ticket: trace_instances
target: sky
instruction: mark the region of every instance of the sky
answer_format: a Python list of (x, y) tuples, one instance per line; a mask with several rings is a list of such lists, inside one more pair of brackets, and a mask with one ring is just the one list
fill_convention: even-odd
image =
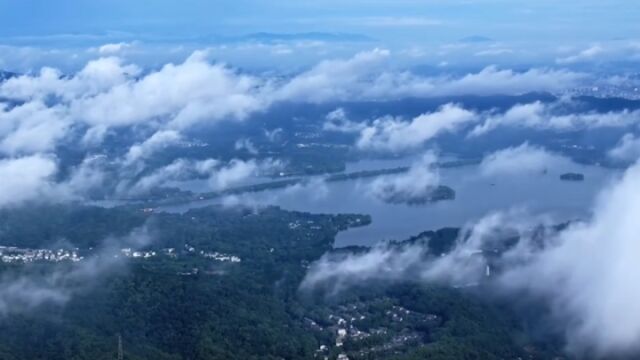
[[(42, 0), (0, 0), (0, 69), (17, 72), (35, 72), (44, 66), (52, 66), (67, 72), (75, 72), (99, 53), (100, 47), (106, 44), (121, 44), (117, 55), (146, 68), (157, 68), (168, 62), (181, 62), (196, 50), (212, 49), (212, 60), (228, 63), (240, 68), (263, 71), (273, 70), (294, 73), (309, 68), (323, 59), (349, 57), (359, 52), (379, 48), (393, 50), (394, 62), (397, 66), (458, 69), (476, 71), (491, 65), (520, 69), (544, 66), (580, 67), (587, 59), (602, 68), (635, 69), (628, 62), (637, 60), (640, 47), (636, 21), (640, 16), (640, 8), (623, 0), (539, 1), (509, 0), (327, 0), (321, 1), (299, 0), (220, 0), (216, 1), (194, 0), (171, 1), (165, 0), (58, 0), (54, 2)], [(599, 64), (605, 59), (624, 63), (606, 67)]]
[[(196, 0), (169, 1), (165, 0), (58, 0), (54, 2), (43, 0), (0, 0), (0, 69), (18, 72), (34, 72), (45, 66), (52, 66), (67, 72), (77, 71), (106, 44), (123, 44), (128, 53), (118, 55), (144, 67), (157, 68), (168, 62), (180, 62), (196, 50), (213, 47), (213, 59), (246, 69), (297, 72), (328, 58), (348, 57), (362, 51), (380, 48), (394, 50), (394, 64), (401, 66), (443, 67), (479, 70), (490, 65), (523, 69), (539, 66), (573, 65), (596, 58), (629, 59), (639, 51), (636, 20), (640, 15), (640, 7), (631, 6), (625, 0), (539, 1), (507, 0), (327, 0), (321, 1), (299, 0), (220, 0), (216, 1)], [(259, 33), (277, 34), (277, 38), (254, 35)], [(485, 39), (481, 43), (467, 39)]]
[(420, 42), (425, 41), (450, 41), (473, 35), (481, 35), (504, 41), (607, 41), (612, 39), (633, 37), (637, 31), (637, 21), (640, 9), (623, 0), (578, 0), (562, 1), (540, 0), (536, 1), (510, 0), (358, 0), (338, 1), (282, 0), (278, 1), (252, 0), (217, 1), (195, 0), (172, 1), (164, 0), (94, 0), (90, 1), (68, 0), (49, 1), (45, 0), (0, 0), (0, 38), (6, 42), (22, 37), (43, 37), (66, 34), (83, 35), (98, 35), (126, 33), (162, 40), (193, 37), (234, 36), (257, 32), (297, 33), (302, 32), (342, 32), (366, 35), (382, 41)]

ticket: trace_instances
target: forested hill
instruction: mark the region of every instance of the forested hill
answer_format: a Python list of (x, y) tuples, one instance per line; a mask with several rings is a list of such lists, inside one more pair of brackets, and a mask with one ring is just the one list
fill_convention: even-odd
[[(214, 207), (194, 210), (184, 214), (159, 214), (132, 209), (75, 208), (71, 206), (43, 207), (0, 212), (0, 244), (16, 248), (2, 248), (3, 256), (25, 257), (35, 249), (77, 248), (79, 261), (52, 261), (41, 259), (0, 263), (2, 286), (0, 293), (0, 359), (116, 359), (119, 334), (126, 359), (294, 359), (335, 358), (342, 352), (355, 359), (394, 358), (409, 359), (514, 358), (529, 354), (524, 349), (517, 322), (506, 312), (457, 290), (411, 283), (390, 286), (367, 284), (337, 296), (301, 294), (299, 287), (310, 264), (332, 248), (332, 242), (338, 231), (369, 223), (369, 217), (356, 215), (315, 215), (270, 208), (259, 210), (232, 210)], [(151, 239), (136, 248), (127, 236), (143, 232)], [(455, 236), (455, 231), (434, 232), (445, 241)], [(25, 286), (32, 290), (29, 294), (41, 294), (42, 298), (22, 297)], [(104, 238), (115, 248), (115, 253), (105, 253)], [(339, 335), (342, 328), (351, 329), (342, 340)], [(103, 261), (118, 256), (117, 261)]]

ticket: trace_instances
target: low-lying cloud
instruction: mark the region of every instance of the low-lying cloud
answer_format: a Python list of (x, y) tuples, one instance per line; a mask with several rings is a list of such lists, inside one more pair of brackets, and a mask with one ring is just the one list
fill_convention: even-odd
[(36, 155), (22, 158), (0, 160), (0, 174), (2, 174), (2, 186), (0, 186), (0, 206), (17, 205), (29, 201), (39, 200), (50, 193), (54, 176), (57, 170), (57, 164), (53, 159), (42, 156)]
[(474, 113), (454, 104), (448, 104), (443, 106), (435, 112), (423, 114), (408, 121), (391, 117), (385, 117), (374, 120), (370, 125), (361, 130), (356, 145), (360, 149), (378, 151), (403, 151), (420, 147), (427, 141), (442, 133), (454, 131), (464, 124), (472, 121), (476, 118)]
[(382, 176), (375, 179), (367, 184), (367, 191), (373, 196), (383, 201), (395, 203), (405, 203), (414, 204), (427, 202), (433, 192), (440, 183), (440, 177), (437, 165), (437, 156), (432, 152), (428, 152), (421, 157), (418, 161), (414, 162), (406, 173)]
[(638, 161), (640, 158), (640, 138), (632, 134), (628, 133), (623, 136), (615, 147), (608, 152), (608, 156), (613, 159), (617, 161), (626, 162), (630, 162), (632, 163)]
[[(82, 185), (82, 194), (90, 184), (104, 185), (102, 179), (109, 177), (121, 180), (116, 189), (131, 188), (144, 189), (174, 177), (185, 164), (179, 158), (161, 168), (149, 169), (147, 160), (166, 147), (179, 144), (194, 126), (217, 124), (223, 121), (241, 121), (280, 102), (300, 102), (327, 103), (343, 101), (365, 101), (470, 94), (515, 94), (536, 91), (559, 91), (581, 81), (584, 75), (564, 70), (536, 69), (520, 72), (490, 66), (479, 72), (460, 75), (426, 76), (395, 69), (388, 63), (393, 54), (386, 49), (376, 49), (361, 52), (350, 58), (327, 60), (289, 77), (247, 74), (224, 64), (209, 62), (207, 51), (195, 51), (183, 62), (169, 63), (151, 70), (142, 69), (117, 55), (130, 48), (129, 43), (112, 43), (92, 52), (103, 57), (90, 61), (75, 74), (66, 74), (54, 68), (44, 67), (39, 72), (10, 77), (0, 83), (0, 151), (4, 164), (33, 156), (50, 159), (56, 164), (60, 148), (64, 146), (83, 152), (87, 160), (99, 156), (105, 139), (130, 133), (122, 147), (122, 152), (105, 159), (101, 166), (92, 161), (90, 167), (81, 158), (70, 172), (83, 175), (73, 180), (53, 176), (63, 172), (56, 168), (43, 176), (33, 175), (43, 183), (66, 181), (67, 192), (74, 193), (70, 186)], [(360, 150), (400, 152), (418, 148), (440, 134), (462, 130), (484, 116), (455, 104), (447, 104), (439, 109), (407, 120), (389, 116), (361, 123), (349, 121), (344, 110), (338, 109), (327, 117), (326, 130), (352, 132), (358, 136), (357, 146)], [(211, 181), (213, 188), (223, 188), (236, 181), (236, 174), (253, 173), (251, 159), (245, 159), (246, 164), (236, 163), (229, 169), (222, 169)], [(487, 132), (499, 124), (514, 124), (516, 120), (494, 120), (476, 128), (475, 133)], [(635, 114), (621, 112), (601, 121), (624, 121)], [(546, 110), (534, 103), (531, 117), (544, 117)], [(28, 192), (26, 188), (24, 198), (38, 199), (41, 190)], [(240, 141), (239, 146), (254, 154), (249, 143)], [(0, 191), (9, 194), (11, 190), (0, 185)], [(514, 108), (505, 118), (522, 111)], [(590, 119), (588, 113), (579, 119)], [(559, 123), (570, 121), (557, 118)]]
[(144, 194), (158, 187), (164, 187), (174, 182), (198, 178), (207, 179), (210, 191), (222, 191), (234, 186), (241, 185), (248, 179), (256, 176), (272, 174), (282, 168), (283, 163), (272, 159), (258, 160), (249, 160), (233, 159), (228, 162), (224, 162), (216, 159), (198, 160), (178, 159), (167, 165), (160, 167), (139, 177), (137, 173), (121, 173), (124, 177), (119, 180), (116, 192), (122, 196), (136, 196)]
[[(620, 180), (602, 193), (593, 208), (593, 216), (580, 222), (573, 222), (563, 229), (554, 229), (550, 218), (530, 216), (521, 211), (494, 213), (463, 230), (452, 251), (442, 256), (427, 253), (422, 245), (389, 246), (381, 245), (365, 253), (345, 256), (327, 255), (312, 266), (301, 287), (308, 288), (320, 285), (333, 286), (336, 291), (359, 282), (374, 280), (390, 280), (442, 282), (457, 286), (474, 286), (483, 284), (502, 296), (537, 300), (547, 305), (550, 315), (564, 331), (568, 351), (579, 356), (588, 355), (602, 358), (637, 353), (640, 336), (640, 288), (631, 278), (640, 271), (637, 255), (640, 251), (639, 232), (640, 201), (636, 185), (640, 182), (640, 165), (633, 165)], [(492, 270), (487, 277), (487, 266)], [(513, 239), (519, 239), (514, 245)]]
[(503, 113), (487, 115), (480, 125), (475, 126), (468, 136), (472, 137), (483, 135), (502, 127), (527, 128), (538, 130), (547, 130), (570, 131), (603, 128), (623, 128), (637, 124), (640, 120), (640, 111), (621, 110), (602, 113), (595, 112), (562, 114), (558, 114), (556, 103), (547, 104), (537, 101), (531, 103), (515, 105)]
[(125, 260), (119, 250), (124, 247), (136, 249), (146, 246), (151, 242), (151, 238), (146, 228), (143, 227), (135, 230), (127, 236), (120, 238), (111, 238), (105, 239), (101, 248), (97, 249), (86, 257), (76, 262), (56, 264), (51, 272), (43, 273), (31, 273), (25, 272), (17, 274), (13, 272), (6, 273), (0, 280), (0, 316), (7, 316), (19, 313), (27, 313), (46, 305), (53, 305), (62, 306), (71, 300), (74, 296), (90, 290), (98, 280), (122, 268), (125, 264)]
[(484, 157), (479, 166), (480, 173), (485, 176), (516, 175), (529, 175), (542, 173), (548, 169), (556, 167), (566, 161), (563, 157), (552, 153), (540, 147), (523, 143), (522, 145), (499, 150)]

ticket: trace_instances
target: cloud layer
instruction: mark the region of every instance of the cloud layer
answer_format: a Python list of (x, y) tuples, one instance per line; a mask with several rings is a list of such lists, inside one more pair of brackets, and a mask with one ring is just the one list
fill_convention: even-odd
[(57, 264), (50, 273), (6, 273), (0, 280), (0, 316), (4, 316), (32, 311), (46, 305), (64, 305), (75, 296), (91, 288), (99, 280), (124, 266), (124, 259), (119, 250), (124, 247), (138, 249), (149, 244), (152, 239), (145, 227), (134, 230), (127, 236), (120, 238), (111, 238), (105, 239), (101, 248), (97, 249), (88, 256), (74, 263), (66, 264)]
[[(635, 165), (626, 172), (623, 178), (601, 194), (593, 209), (593, 218), (583, 222), (575, 222), (561, 230), (552, 230), (552, 219), (527, 214), (521, 211), (495, 213), (466, 228), (452, 251), (443, 256), (429, 255), (423, 245), (388, 246), (380, 245), (363, 254), (343, 256), (327, 255), (312, 266), (303, 284), (304, 289), (322, 284), (334, 286), (335, 291), (362, 281), (389, 280), (443, 282), (457, 286), (484, 285), (508, 297), (542, 300), (549, 307), (550, 315), (565, 332), (568, 350), (579, 356), (587, 354), (603, 357), (629, 354), (640, 350), (637, 343), (640, 339), (640, 289), (632, 279), (640, 270), (640, 264), (637, 260), (640, 244), (637, 235), (640, 231), (637, 219), (640, 213), (637, 185), (640, 180), (640, 165)], [(519, 237), (519, 242), (512, 244), (513, 237)], [(494, 269), (487, 278), (487, 267)]]
[(378, 177), (368, 184), (366, 190), (373, 196), (383, 201), (407, 203), (411, 204), (423, 202), (428, 199), (435, 189), (440, 183), (440, 178), (437, 166), (437, 156), (432, 152), (428, 152), (421, 157), (418, 161), (414, 162), (406, 173)]
[(550, 168), (554, 168), (561, 164), (567, 160), (540, 147), (530, 145), (524, 142), (522, 145), (499, 150), (484, 157), (479, 166), (480, 173), (485, 176), (518, 175), (527, 175), (540, 174)]
[(444, 132), (452, 132), (458, 129), (462, 125), (472, 121), (475, 117), (474, 113), (454, 104), (447, 104), (436, 111), (432, 113), (426, 113), (414, 118), (410, 121), (388, 117), (377, 119), (369, 126), (360, 130), (360, 134), (356, 144), (357, 147), (364, 150), (385, 151), (401, 151), (417, 148), (421, 146), (427, 141)]
[[(392, 55), (389, 50), (375, 49), (358, 53), (350, 58), (325, 60), (310, 68), (291, 76), (247, 74), (223, 64), (210, 62), (207, 51), (195, 51), (184, 62), (169, 63), (154, 69), (143, 69), (117, 56), (136, 44), (114, 43), (95, 50), (95, 55), (104, 56), (90, 61), (75, 74), (65, 74), (57, 69), (46, 67), (35, 73), (12, 77), (0, 83), (0, 155), (6, 168), (15, 160), (19, 164), (39, 158), (49, 166), (22, 176), (53, 188), (65, 182), (66, 193), (82, 196), (91, 185), (103, 186), (106, 178), (119, 179), (114, 186), (120, 194), (149, 188), (178, 177), (181, 171), (211, 178), (212, 188), (219, 189), (238, 182), (240, 176), (250, 176), (258, 166), (250, 159), (217, 166), (218, 174), (203, 174), (191, 159), (174, 159), (173, 163), (151, 168), (147, 162), (157, 153), (188, 140), (185, 134), (197, 126), (244, 120), (276, 103), (287, 102), (329, 103), (351, 101), (387, 101), (393, 99), (470, 94), (516, 94), (534, 91), (558, 91), (572, 86), (583, 79), (584, 75), (564, 70), (534, 69), (519, 72), (491, 66), (473, 74), (426, 76), (395, 68), (388, 63)], [(355, 122), (348, 119), (344, 110), (337, 110), (327, 117), (326, 130), (357, 133), (356, 147), (363, 151), (400, 152), (418, 149), (440, 134), (462, 131), (473, 125), (472, 136), (478, 136), (501, 126), (522, 126), (546, 129), (628, 125), (637, 122), (637, 113), (626, 111), (602, 114), (554, 115), (554, 107), (540, 103), (516, 105), (505, 113), (479, 113), (456, 104), (449, 104), (410, 119), (384, 115), (371, 121)], [(60, 146), (70, 147), (82, 152), (86, 158), (69, 171), (58, 169)], [(100, 160), (101, 146), (108, 137), (122, 137), (123, 132), (128, 134), (122, 153)], [(38, 198), (46, 187), (31, 186), (13, 201), (6, 197), (5, 204)], [(255, 150), (248, 141), (238, 141), (237, 146), (255, 155)]]

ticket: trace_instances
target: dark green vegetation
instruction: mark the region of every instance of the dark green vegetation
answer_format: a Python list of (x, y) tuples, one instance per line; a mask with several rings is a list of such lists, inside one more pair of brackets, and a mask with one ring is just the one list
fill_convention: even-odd
[(60, 205), (56, 206), (44, 205), (40, 206), (29, 206), (18, 208), (6, 208), (0, 209), (0, 245), (30, 248), (39, 248), (52, 247), (65, 244), (76, 247), (85, 248), (94, 247), (101, 243), (107, 236), (124, 236), (135, 228), (143, 225), (149, 217), (142, 212), (133, 210), (107, 209), (99, 207), (71, 206)]
[(428, 187), (419, 195), (410, 194), (405, 192), (401, 189), (397, 189), (393, 186), (383, 189), (382, 197), (384, 201), (394, 204), (422, 205), (439, 201), (450, 200), (455, 199), (455, 192), (451, 187), (441, 185), (433, 188)]
[[(151, 207), (165, 205), (173, 205), (214, 199), (230, 195), (281, 189), (299, 184), (303, 184), (311, 179), (312, 176), (281, 179), (274, 178), (274, 180), (262, 183), (234, 187), (219, 191), (200, 193), (195, 193), (190, 191), (173, 188), (156, 188), (149, 192), (141, 194), (138, 197), (130, 199), (119, 199), (117, 200), (128, 201), (143, 203)], [(327, 183), (379, 177), (377, 176), (400, 174), (405, 173), (409, 171), (409, 167), (397, 167), (384, 169), (367, 170), (344, 173), (327, 174), (321, 177)], [(444, 200), (451, 200), (455, 198), (455, 192), (451, 188), (441, 185), (428, 194), (428, 196), (415, 202), (415, 204), (423, 204), (429, 202)], [(440, 168), (450, 168), (466, 166), (478, 164), (480, 160), (472, 159), (463, 160), (449, 161), (437, 163), (436, 166)]]
[(578, 173), (565, 173), (560, 176), (560, 179), (564, 181), (584, 181), (585, 177), (584, 174)]
[[(473, 295), (454, 289), (435, 286), (426, 286), (407, 283), (385, 287), (373, 286), (352, 289), (343, 297), (319, 303), (308, 313), (307, 328), (319, 337), (323, 332), (333, 334), (331, 346), (337, 338), (345, 343), (342, 348), (330, 347), (323, 354), (335, 355), (343, 352), (351, 359), (490, 359), (547, 358), (553, 353), (529, 344), (527, 337), (521, 329), (519, 319), (513, 317), (497, 306), (480, 301)], [(335, 335), (340, 328), (347, 330), (347, 336), (341, 339)]]
[[(301, 293), (299, 286), (310, 264), (332, 248), (333, 239), (338, 231), (369, 223), (369, 217), (353, 215), (315, 215), (268, 208), (257, 211), (208, 208), (189, 211), (183, 215), (161, 214), (126, 208), (108, 209), (66, 206), (44, 206), (0, 211), (0, 245), (44, 248), (64, 244), (80, 248), (87, 260), (105, 237), (124, 235), (144, 225), (154, 241), (141, 251), (157, 251), (157, 256), (127, 260), (116, 269), (94, 277), (63, 304), (46, 303), (27, 311), (0, 313), (0, 359), (115, 359), (118, 333), (123, 337), (124, 359), (311, 359), (325, 354), (334, 359), (340, 352), (353, 358), (436, 359), (498, 359), (532, 355), (525, 348), (529, 343), (508, 311), (457, 290), (408, 282), (390, 286), (383, 284), (362, 284), (336, 297), (327, 296), (322, 289)], [(35, 262), (28, 264), (1, 264), (0, 310), (12, 279), (21, 274), (37, 278), (74, 264)], [(455, 228), (426, 232), (407, 242), (426, 241), (434, 252), (446, 252), (459, 233)], [(335, 317), (341, 317), (361, 333), (350, 330), (341, 347), (335, 347), (339, 328), (347, 328)], [(241, 262), (221, 261), (201, 255), (214, 252), (237, 256)], [(62, 282), (57, 286), (64, 287), (71, 284)], [(325, 344), (326, 350), (317, 352)]]

